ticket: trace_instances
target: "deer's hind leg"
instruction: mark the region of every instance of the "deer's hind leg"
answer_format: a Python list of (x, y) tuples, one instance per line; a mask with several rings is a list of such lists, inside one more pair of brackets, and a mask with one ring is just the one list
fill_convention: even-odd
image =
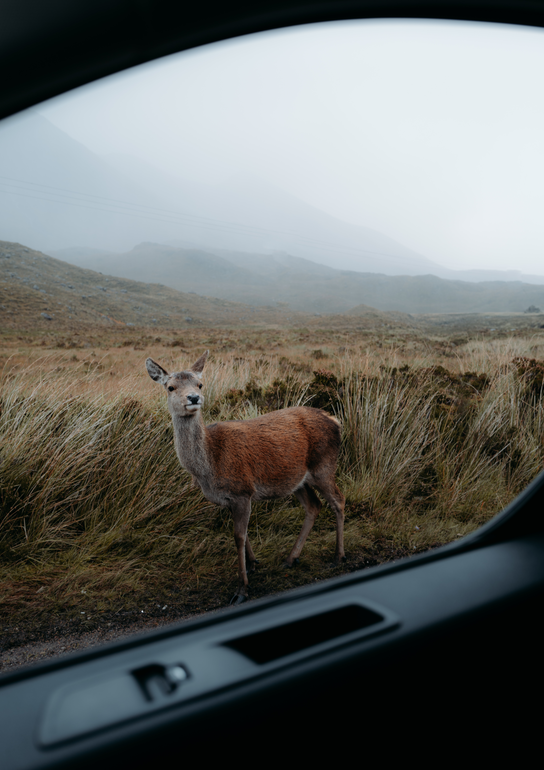
[(253, 552), (247, 538), (247, 531), (251, 510), (251, 502), (249, 498), (244, 498), (232, 503), (230, 507), (234, 523), (234, 536), (238, 554), (238, 590), (231, 600), (230, 604), (240, 604), (248, 599), (248, 580), (246, 566), (246, 553), (247, 551), (250, 562), (255, 560)]
[(335, 483), (334, 476), (330, 477), (322, 477), (314, 478), (316, 487), (323, 496), (335, 514), (336, 520), (336, 531), (337, 535), (335, 561), (338, 562), (346, 560), (344, 549), (344, 518), (345, 498)]
[(305, 510), (305, 519), (301, 531), (289, 556), (285, 562), (285, 566), (291, 567), (297, 558), (298, 559), (308, 536), (322, 507), (322, 504), (313, 490), (307, 483), (303, 486), (296, 490), (295, 494)]

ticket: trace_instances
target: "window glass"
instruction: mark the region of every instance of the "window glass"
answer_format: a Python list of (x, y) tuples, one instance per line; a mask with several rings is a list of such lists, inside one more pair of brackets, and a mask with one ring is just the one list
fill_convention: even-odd
[[(542, 30), (465, 23), (376, 21), (315, 25), (243, 38), (174, 56), (91, 85), (4, 121), (0, 128), (0, 355), (1, 359), (0, 572), (4, 606), (5, 668), (224, 606), (240, 592), (231, 507), (241, 522), (252, 497), (249, 533), (249, 596), (255, 598), (434, 548), (468, 534), (502, 510), (541, 471), (543, 458), (544, 293), (542, 199), (544, 111), (538, 95), (544, 56)], [(167, 399), (194, 397), (203, 426), (236, 420), (235, 426), (210, 428), (203, 440), (178, 432), (179, 463)], [(313, 412), (291, 412), (259, 422), (258, 418), (289, 407), (314, 407), (339, 421), (342, 439), (336, 459), (332, 421), (308, 428)], [(299, 558), (293, 549), (308, 509), (308, 525), (320, 507), (316, 492), (324, 504)], [(173, 393), (166, 375), (192, 368), (191, 392)], [(335, 530), (345, 496), (344, 561)], [(163, 369), (145, 369), (148, 356)], [(334, 466), (339, 495), (329, 483)]]

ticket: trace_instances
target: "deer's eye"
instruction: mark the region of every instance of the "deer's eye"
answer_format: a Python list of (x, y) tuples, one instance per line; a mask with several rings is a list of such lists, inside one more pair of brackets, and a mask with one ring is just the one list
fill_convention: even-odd
[(174, 389), (174, 387), (173, 386), (169, 386), (168, 389), (171, 393)]
[(202, 383), (201, 383), (198, 385), (199, 389), (202, 389)]

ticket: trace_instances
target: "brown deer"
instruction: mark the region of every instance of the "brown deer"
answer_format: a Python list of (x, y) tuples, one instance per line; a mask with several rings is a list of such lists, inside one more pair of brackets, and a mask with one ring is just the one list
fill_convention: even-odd
[(335, 474), (340, 444), (340, 428), (337, 420), (318, 409), (307, 407), (286, 408), (244, 421), (232, 421), (205, 425), (201, 413), (202, 403), (202, 374), (209, 352), (205, 351), (189, 370), (170, 374), (149, 357), (146, 362), (147, 371), (152, 379), (164, 386), (167, 393), (168, 406), (173, 422), (176, 453), (181, 464), (191, 474), (208, 500), (230, 509), (234, 522), (234, 536), (238, 552), (239, 578), (238, 591), (230, 602), (240, 604), (248, 599), (247, 559), (250, 572), (255, 569), (256, 559), (247, 534), (252, 500), (286, 497), (294, 493), (305, 509), (306, 513), (302, 529), (285, 564), (289, 568), (296, 562), (321, 508), (321, 504), (313, 488), (322, 494), (336, 515), (336, 561), (345, 560), (343, 540), (344, 509), (345, 499), (335, 483)]

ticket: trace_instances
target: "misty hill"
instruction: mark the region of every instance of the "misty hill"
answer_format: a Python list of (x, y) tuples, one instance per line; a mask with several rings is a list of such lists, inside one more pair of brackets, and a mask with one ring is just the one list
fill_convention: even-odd
[(56, 127), (37, 112), (31, 112), (1, 122), (0, 132), (0, 238), (28, 244), (34, 248), (51, 253), (77, 245), (80, 249), (108, 252), (125, 252), (138, 242), (164, 243), (221, 255), (222, 251), (268, 255), (284, 253), (337, 269), (393, 275), (433, 275), (466, 281), (515, 280), (544, 284), (544, 276), (526, 276), (514, 271), (454, 271), (444, 268), (379, 232), (339, 220), (283, 191), (251, 178), (234, 179), (222, 187), (210, 187), (167, 174), (132, 156), (112, 156), (100, 157)]
[(522, 312), (531, 305), (544, 308), (544, 286), (519, 282), (489, 281), (477, 283), (439, 278), (435, 276), (394, 276), (338, 270), (287, 254), (268, 255), (226, 251), (189, 249), (143, 242), (128, 253), (107, 255), (68, 249), (52, 255), (91, 269), (145, 282), (158, 281), (184, 292), (191, 291), (232, 301), (264, 306), (277, 302), (287, 303), (294, 311), (319, 313), (345, 313), (362, 304), (384, 311), (400, 311), (406, 313), (453, 313)]
[[(158, 237), (165, 232), (159, 221), (141, 219), (165, 204), (146, 191), (137, 189), (132, 181), (122, 176), (84, 146), (60, 130), (33, 110), (23, 118), (14, 117), (3, 122), (0, 128), (0, 238), (30, 245), (35, 249), (59, 248), (76, 243), (93, 249), (124, 249), (135, 242), (132, 237), (127, 241), (127, 233), (138, 234), (137, 240), (148, 238), (151, 230)], [(168, 230), (172, 238), (178, 235), (179, 229)]]
[(279, 309), (265, 308), (255, 314), (251, 308), (217, 299), (212, 299), (181, 293), (170, 287), (112, 277), (93, 271), (80, 268), (15, 243), (0, 241), (0, 327), (5, 330), (75, 330), (86, 327), (106, 326), (120, 328), (134, 326), (152, 326), (180, 331), (191, 328), (196, 324), (239, 324), (250, 317), (252, 321), (273, 323), (286, 314)]
[(109, 251), (125, 251), (139, 241), (194, 243), (197, 249), (207, 244), (216, 249), (263, 253), (282, 251), (337, 267), (394, 274), (417, 274), (433, 272), (440, 267), (381, 233), (341, 221), (280, 190), (253, 179), (234, 179), (225, 187), (208, 187), (166, 174), (136, 158), (121, 156), (100, 157), (56, 127), (36, 111), (3, 122), (0, 128), (0, 238), (30, 244), (33, 248), (48, 251), (74, 246)]
[[(515, 313), (524, 312), (531, 304), (544, 309), (544, 286), (517, 282), (491, 281), (475, 283), (442, 279), (432, 275), (422, 276), (382, 276), (368, 273), (359, 279), (365, 286), (361, 296), (362, 302), (383, 310), (397, 310), (410, 313)], [(357, 282), (353, 273), (350, 278), (353, 284)]]

